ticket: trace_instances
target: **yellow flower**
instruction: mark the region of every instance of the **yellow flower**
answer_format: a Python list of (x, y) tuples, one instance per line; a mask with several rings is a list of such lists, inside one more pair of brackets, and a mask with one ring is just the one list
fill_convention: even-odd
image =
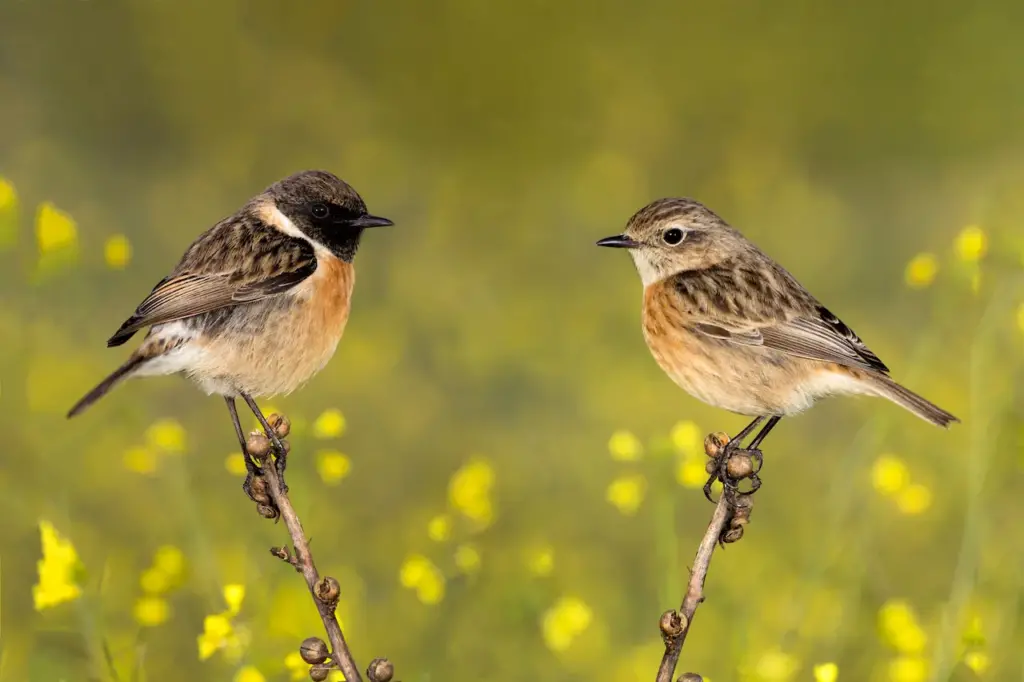
[(528, 553), (526, 561), (527, 568), (532, 575), (539, 577), (543, 577), (549, 575), (553, 571), (554, 565), (554, 550), (549, 546), (535, 548)]
[(401, 567), (399, 573), (399, 580), (401, 585), (406, 588), (412, 589), (419, 584), (425, 574), (432, 570), (432, 564), (428, 558), (418, 554), (414, 554), (406, 558)]
[(605, 498), (623, 514), (628, 516), (636, 513), (644, 498), (646, 491), (646, 478), (640, 474), (619, 476), (608, 485)]
[(676, 478), (679, 483), (685, 487), (692, 488), (699, 488), (703, 487), (709, 476), (705, 468), (707, 459), (693, 455), (691, 456), (686, 456), (679, 464), (676, 471)]
[(838, 678), (838, 666), (834, 663), (830, 662), (817, 665), (814, 666), (813, 673), (815, 682), (836, 682)]
[(172, 578), (180, 576), (183, 572), (185, 563), (185, 558), (183, 552), (178, 548), (172, 545), (163, 545), (158, 548), (154, 555), (153, 566), (167, 575)]
[(987, 236), (979, 225), (969, 225), (963, 229), (957, 237), (955, 243), (955, 249), (959, 258), (964, 261), (969, 262), (975, 262), (981, 259), (985, 254), (987, 250)]
[(232, 615), (238, 614), (241, 608), (242, 603), (244, 600), (246, 590), (244, 585), (240, 584), (228, 584), (223, 589), (223, 596), (228, 608), (228, 613)]
[(923, 682), (927, 679), (929, 671), (929, 665), (927, 659), (917, 656), (901, 656), (892, 660), (889, 665), (889, 679), (893, 682)]
[(872, 483), (877, 491), (886, 495), (894, 495), (904, 489), (909, 483), (909, 472), (903, 461), (894, 456), (888, 455), (882, 455), (877, 458), (872, 468)]
[(459, 570), (466, 574), (476, 573), (480, 569), (481, 559), (479, 552), (475, 547), (469, 544), (463, 544), (456, 548), (454, 559), (455, 563)]
[(126, 468), (131, 471), (142, 474), (150, 474), (156, 471), (158, 462), (156, 454), (152, 449), (146, 446), (137, 446), (131, 448), (126, 451), (123, 457), (123, 463)]
[(452, 505), (465, 516), (481, 525), (489, 525), (493, 518), (493, 508), (490, 495), (495, 476), (494, 471), (489, 462), (481, 458), (474, 457), (456, 472), (452, 477), (449, 484), (449, 498)]
[(430, 605), (440, 602), (444, 596), (445, 588), (445, 579), (439, 568), (427, 558), (421, 555), (416, 554), (408, 556), (399, 570), (399, 579), (403, 587), (414, 590), (422, 603)]
[(39, 581), (33, 588), (34, 607), (38, 611), (75, 599), (81, 595), (81, 590), (77, 583), (77, 579), (82, 570), (81, 563), (76, 550), (70, 541), (61, 536), (50, 522), (42, 519), (39, 523), (42, 549), (42, 559), (37, 562)]
[(197, 642), (200, 660), (206, 660), (219, 650), (223, 650), (228, 661), (238, 662), (249, 640), (249, 632), (243, 628), (238, 631), (230, 619), (239, 613), (245, 594), (245, 586), (240, 584), (228, 584), (223, 587), (223, 596), (228, 608), (224, 612), (205, 616), (203, 624), (203, 631), (197, 638)]
[(36, 235), (40, 253), (45, 255), (56, 251), (75, 248), (77, 242), (77, 226), (75, 222), (70, 216), (56, 208), (53, 204), (46, 202), (39, 206), (36, 218)]
[(169, 417), (155, 422), (147, 429), (146, 436), (150, 445), (168, 453), (185, 451), (185, 430), (179, 422)]
[(1017, 325), (1022, 334), (1024, 331), (1024, 303), (1022, 303), (1017, 307), (1016, 319)]
[(0, 176), (0, 211), (5, 211), (17, 205), (17, 195), (14, 186), (9, 181)]
[(415, 588), (418, 599), (425, 605), (434, 605), (438, 603), (443, 599), (445, 592), (445, 579), (438, 571), (429, 573)]
[(245, 666), (237, 672), (234, 678), (234, 682), (265, 682), (266, 678), (260, 673), (258, 669), (253, 666)]
[(587, 604), (579, 598), (571, 596), (566, 596), (561, 598), (543, 614), (541, 625), (543, 638), (548, 648), (555, 652), (562, 652), (567, 650), (575, 639), (587, 629), (593, 618), (591, 610)]
[(447, 515), (441, 514), (434, 517), (429, 521), (427, 530), (429, 538), (436, 542), (443, 542), (449, 539), (451, 531), (451, 520)]
[(309, 664), (304, 662), (299, 652), (293, 651), (285, 657), (284, 663), (286, 668), (290, 673), (290, 679), (294, 682), (298, 682), (302, 680), (306, 680), (308, 677)]
[(131, 256), (131, 246), (127, 238), (123, 235), (118, 234), (110, 237), (106, 240), (104, 247), (104, 259), (108, 266), (113, 269), (123, 269), (129, 261)]
[(16, 243), (18, 234), (17, 213), (17, 195), (15, 189), (11, 183), (0, 176), (0, 249), (12, 246)]
[(902, 600), (891, 600), (884, 603), (879, 612), (879, 629), (883, 640), (901, 654), (910, 655), (918, 655), (924, 652), (928, 639), (926, 634), (919, 624), (915, 613), (910, 605)]
[(930, 286), (936, 278), (939, 268), (939, 264), (936, 256), (930, 253), (921, 253), (913, 257), (906, 266), (905, 275), (906, 284), (911, 288), (920, 289)]
[(610, 439), (608, 445), (612, 458), (618, 461), (636, 461), (642, 458), (643, 451), (643, 447), (639, 440), (632, 432), (625, 430), (621, 430), (615, 432)]
[(908, 515), (916, 515), (924, 512), (930, 507), (932, 499), (932, 494), (929, 488), (920, 484), (911, 484), (905, 488), (897, 495), (896, 500), (897, 505), (901, 512)]
[(140, 585), (143, 591), (149, 594), (154, 595), (161, 594), (169, 590), (171, 581), (169, 576), (164, 572), (156, 568), (149, 568), (142, 573), (140, 577)]
[(671, 431), (670, 437), (674, 445), (679, 452), (685, 455), (703, 455), (703, 437), (697, 424), (687, 419), (676, 424)]
[(204, 617), (203, 632), (198, 636), (197, 640), (200, 660), (206, 660), (219, 650), (231, 646), (236, 640), (233, 626), (226, 614), (215, 614)]
[(346, 421), (340, 410), (332, 408), (326, 410), (320, 414), (314, 423), (314, 436), (321, 439), (336, 438), (342, 434), (346, 425)]
[(767, 682), (785, 682), (791, 679), (799, 668), (799, 663), (793, 656), (778, 649), (772, 649), (763, 653), (758, 660), (755, 668), (758, 679)]
[(335, 450), (319, 450), (316, 455), (317, 459), (317, 469), (320, 476), (323, 481), (328, 484), (333, 485), (338, 483), (348, 476), (351, 466), (351, 462), (349, 458), (343, 454)]
[(982, 675), (989, 667), (991, 662), (987, 654), (979, 651), (965, 653), (963, 660), (965, 665), (978, 675)]
[(245, 476), (248, 472), (245, 460), (245, 456), (241, 453), (231, 453), (225, 459), (224, 464), (227, 471), (231, 474), (237, 476)]
[(136, 621), (144, 627), (155, 627), (167, 621), (170, 615), (170, 609), (166, 600), (160, 597), (152, 596), (145, 596), (138, 599), (135, 604), (133, 610), (133, 614)]

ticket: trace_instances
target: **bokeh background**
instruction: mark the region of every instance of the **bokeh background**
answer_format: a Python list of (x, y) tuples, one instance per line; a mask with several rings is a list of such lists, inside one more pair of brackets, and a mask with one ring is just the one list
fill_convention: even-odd
[(368, 234), (359, 256), (355, 308), (337, 357), (306, 389), (264, 407), (288, 412), (295, 424), (289, 482), (321, 569), (342, 582), (340, 615), (359, 663), (386, 654), (403, 680), (652, 680), (661, 654), (657, 618), (681, 599), (688, 565), (712, 510), (701, 494), (704, 433), (739, 429), (745, 420), (691, 400), (662, 375), (644, 348), (639, 325), (640, 283), (626, 255), (592, 246), (654, 197), (685, 194), (706, 202), (784, 264), (861, 335), (905, 382), (965, 420), (945, 433), (880, 400), (841, 399), (781, 424), (768, 441), (764, 482), (745, 538), (717, 556), (680, 666), (716, 682), (1013, 680), (1024, 675), (1024, 540), (1020, 498), (1024, 469), (1024, 79), (1024, 6), (1016, 2), (575, 2), (167, 0), (0, 0), (0, 680), (306, 680), (296, 647), (321, 627), (302, 580), (266, 552), (286, 540), (284, 528), (261, 520), (240, 489), (240, 460), (224, 406), (176, 378), (130, 382), (74, 422), (63, 419), (68, 406), (127, 355), (103, 343), (199, 232), (279, 177), (310, 166), (339, 173), (397, 227)]

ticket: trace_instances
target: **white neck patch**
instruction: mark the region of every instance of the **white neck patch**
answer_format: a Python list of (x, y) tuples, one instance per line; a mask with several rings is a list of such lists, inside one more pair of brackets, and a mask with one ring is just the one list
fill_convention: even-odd
[(311, 244), (318, 255), (331, 253), (323, 244), (311, 238), (301, 230), (275, 205), (270, 201), (260, 209), (260, 217), (268, 224), (273, 226), (285, 234), (291, 237), (301, 239)]
[(645, 288), (662, 280), (666, 276), (651, 260), (649, 256), (640, 249), (633, 249), (629, 251)]

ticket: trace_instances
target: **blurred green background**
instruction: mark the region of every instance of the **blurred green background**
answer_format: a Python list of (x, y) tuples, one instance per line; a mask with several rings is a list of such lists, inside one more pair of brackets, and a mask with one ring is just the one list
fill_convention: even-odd
[(366, 235), (349, 329), (330, 365), (305, 390), (263, 406), (287, 412), (295, 422), (289, 484), (321, 570), (342, 581), (341, 617), (358, 662), (389, 655), (401, 680), (652, 680), (660, 657), (658, 615), (679, 603), (691, 559), (712, 510), (701, 494), (703, 433), (741, 428), (745, 419), (700, 405), (665, 378), (646, 352), (639, 325), (640, 283), (626, 255), (593, 247), (651, 199), (678, 194), (701, 199), (778, 259), (862, 336), (906, 383), (965, 420), (945, 433), (880, 400), (839, 399), (781, 424), (768, 441), (764, 481), (745, 539), (717, 555), (680, 667), (719, 682), (735, 680), (1013, 680), (1024, 676), (1024, 537), (1019, 496), (1024, 477), (1024, 79), (1024, 5), (1017, 2), (575, 2), (167, 0), (0, 0), (0, 458), (0, 680), (300, 680), (307, 675), (294, 654), (302, 638), (323, 632), (301, 579), (266, 553), (286, 532), (258, 518), (241, 491), (235, 440), (223, 403), (174, 378), (129, 382), (73, 423), (63, 419), (68, 406), (128, 354), (103, 342), (201, 231), (277, 178), (304, 168), (327, 168), (351, 182), (396, 227)]

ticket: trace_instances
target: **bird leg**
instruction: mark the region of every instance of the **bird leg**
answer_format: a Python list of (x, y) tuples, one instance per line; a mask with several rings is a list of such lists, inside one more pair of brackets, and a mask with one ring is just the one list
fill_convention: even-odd
[[(755, 462), (755, 468), (753, 472), (753, 480), (755, 479), (763, 464), (763, 455), (759, 447), (767, 435), (777, 424), (781, 420), (781, 416), (772, 416), (758, 434), (754, 438), (746, 449), (747, 452)], [(757, 486), (759, 487), (761, 481), (757, 480)]]
[(286, 465), (287, 450), (277, 434), (276, 430), (272, 427), (252, 397), (245, 393), (240, 393), (240, 395), (255, 415), (268, 438), (269, 438), (273, 446), (275, 453), (275, 463), (281, 483), (281, 488), (283, 493), (287, 493), (289, 489), (284, 480), (284, 473)]
[(237, 409), (234, 398), (229, 396), (224, 396), (227, 407), (230, 414), (244, 459), (247, 472), (245, 480), (242, 487), (249, 498), (255, 502), (257, 501), (252, 488), (254, 478), (262, 475), (262, 470), (255, 462), (248, 451), (245, 435), (238, 416)]

